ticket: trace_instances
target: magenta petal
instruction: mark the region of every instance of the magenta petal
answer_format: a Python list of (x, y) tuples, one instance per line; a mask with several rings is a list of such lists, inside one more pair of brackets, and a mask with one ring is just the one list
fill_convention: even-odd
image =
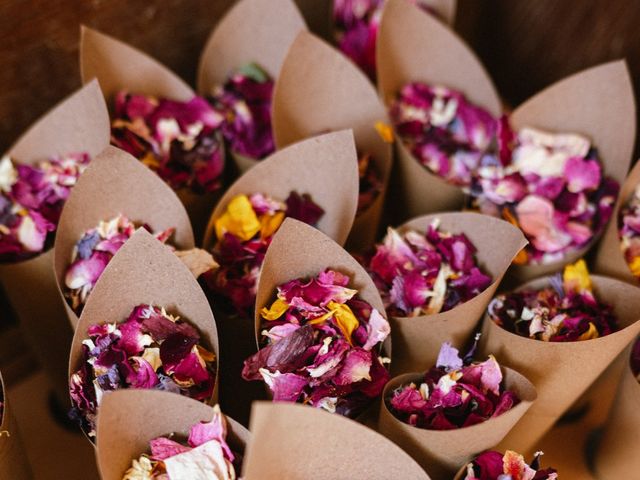
[(364, 380), (371, 380), (370, 372), (372, 363), (372, 356), (371, 352), (361, 349), (354, 349), (348, 352), (343, 362), (342, 367), (332, 381), (337, 385), (347, 385)]
[(164, 437), (160, 437), (150, 441), (151, 457), (155, 460), (161, 461), (171, 457), (191, 450), (191, 448), (182, 445), (174, 441)]
[(593, 190), (597, 188), (601, 180), (601, 170), (600, 166), (596, 160), (589, 160), (578, 157), (570, 157), (565, 164), (564, 174), (567, 180), (567, 187), (570, 192), (575, 193), (581, 192), (585, 190)]

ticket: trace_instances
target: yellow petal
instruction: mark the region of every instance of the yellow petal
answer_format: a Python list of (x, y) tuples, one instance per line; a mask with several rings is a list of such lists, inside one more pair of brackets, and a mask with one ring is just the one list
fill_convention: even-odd
[(592, 339), (599, 338), (599, 334), (594, 324), (590, 322), (589, 325), (589, 329), (578, 338), (579, 341), (584, 340), (588, 340)]
[(393, 130), (391, 126), (381, 121), (377, 121), (374, 126), (375, 129), (385, 143), (393, 143), (394, 139), (394, 135)]
[(351, 335), (358, 327), (359, 323), (352, 311), (346, 304), (341, 304), (333, 301), (328, 303), (328, 308), (332, 311), (337, 325), (349, 343), (352, 344)]
[(629, 265), (633, 275), (637, 277), (640, 277), (640, 256), (636, 256)]
[(260, 234), (262, 238), (266, 238), (272, 236), (278, 229), (284, 220), (285, 216), (285, 212), (278, 211), (273, 215), (263, 215), (260, 219), (261, 226), (260, 230)]
[(333, 316), (335, 312), (332, 310), (328, 312), (321, 316), (308, 321), (307, 324), (314, 325), (322, 324), (323, 323)]
[(581, 259), (571, 265), (567, 265), (564, 269), (563, 280), (565, 291), (572, 291), (578, 293), (586, 291), (591, 291), (592, 285), (588, 269), (586, 263), (583, 259)]
[(209, 351), (203, 347), (199, 345), (196, 345), (198, 354), (200, 358), (206, 362), (212, 363), (211, 362), (215, 361), (216, 355), (215, 357), (215, 353)]
[(265, 307), (260, 311), (261, 315), (264, 319), (268, 321), (272, 321), (277, 319), (281, 317), (287, 310), (289, 306), (284, 300), (280, 299), (276, 299), (269, 309)]
[(151, 152), (147, 152), (143, 158), (141, 160), (142, 163), (152, 169), (156, 169), (161, 165), (157, 156)]
[(238, 195), (230, 201), (224, 214), (215, 221), (216, 235), (220, 240), (227, 231), (242, 241), (247, 241), (260, 231), (261, 225), (257, 217), (249, 199), (246, 195)]

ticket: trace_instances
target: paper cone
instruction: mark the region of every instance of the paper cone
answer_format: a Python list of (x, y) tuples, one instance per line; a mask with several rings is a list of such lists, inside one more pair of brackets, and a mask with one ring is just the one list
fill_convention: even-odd
[(484, 291), (472, 299), (448, 311), (436, 314), (413, 317), (390, 317), (393, 342), (395, 349), (392, 370), (395, 374), (417, 371), (423, 371), (435, 364), (442, 342), (450, 342), (459, 349), (464, 348), (485, 311), (512, 260), (527, 243), (521, 231), (505, 221), (475, 213), (445, 213), (419, 217), (404, 224), (398, 229), (401, 235), (410, 229), (424, 233), (435, 219), (440, 219), (440, 227), (443, 232), (466, 234), (477, 249), (477, 258), (479, 266), (484, 272), (490, 275), (493, 281)]
[(0, 400), (3, 404), (0, 415), (0, 478), (10, 480), (29, 480), (33, 478), (31, 470), (15, 419), (12, 414), (1, 374), (0, 375)]
[(627, 351), (625, 357), (625, 367), (621, 382), (619, 386), (615, 402), (612, 407), (596, 453), (594, 465), (598, 478), (605, 480), (613, 479), (634, 478), (640, 468), (640, 459), (637, 454), (638, 448), (638, 432), (640, 432), (640, 384), (630, 368), (629, 359), (629, 352)]
[(169, 313), (178, 315), (197, 329), (201, 337), (200, 344), (216, 354), (216, 386), (210, 404), (217, 402), (217, 387), (220, 362), (216, 324), (207, 300), (196, 280), (186, 266), (166, 247), (141, 227), (124, 245), (108, 264), (88, 299), (81, 315), (73, 338), (68, 369), (68, 377), (80, 368), (82, 361), (82, 341), (87, 338), (87, 328), (93, 324), (120, 323), (126, 320), (135, 306), (145, 303), (166, 308)]
[[(250, 427), (252, 438), (247, 450), (243, 472), (245, 480), (378, 480), (397, 479), (428, 480), (429, 476), (401, 449), (374, 431), (351, 420), (306, 406), (280, 403), (274, 404), (258, 402), (253, 405)], [(284, 452), (286, 458), (273, 452)]]
[(286, 57), (274, 90), (272, 117), (276, 147), (281, 148), (295, 142), (324, 132), (352, 128), (359, 153), (371, 153), (376, 170), (383, 184), (383, 190), (369, 208), (357, 216), (347, 244), (349, 249), (362, 250), (371, 245), (376, 237), (392, 163), (391, 146), (384, 142), (374, 127), (377, 122), (389, 123), (384, 107), (377, 96), (374, 88), (364, 74), (343, 55), (318, 38), (307, 32), (301, 32), (295, 39)]
[(386, 399), (390, 397), (395, 389), (412, 382), (419, 384), (422, 380), (423, 374), (417, 373), (404, 374), (392, 379), (385, 387), (381, 409), (379, 431), (413, 457), (430, 475), (434, 480), (449, 479), (454, 474), (461, 464), (473, 458), (473, 456), (499, 443), (531, 406), (536, 399), (536, 390), (529, 380), (519, 373), (503, 366), (505, 389), (515, 391), (522, 402), (503, 414), (479, 424), (459, 429), (443, 431), (422, 429), (407, 424), (396, 418), (388, 408)]
[(638, 280), (632, 273), (624, 257), (621, 247), (621, 242), (619, 234), (619, 218), (620, 210), (627, 205), (634, 193), (635, 188), (640, 184), (640, 162), (635, 165), (622, 185), (618, 201), (609, 223), (604, 233), (596, 254), (594, 271), (603, 274), (637, 285)]
[[(470, 101), (486, 109), (495, 117), (501, 114), (501, 101), (488, 73), (474, 53), (449, 27), (405, 0), (388, 0), (384, 8), (377, 43), (377, 75), (379, 92), (388, 107), (401, 88), (408, 83), (418, 81), (434, 85), (443, 85), (463, 92)], [(402, 200), (406, 218), (433, 212), (458, 210), (464, 205), (464, 195), (461, 189), (430, 172), (408, 150), (400, 137), (396, 135), (399, 189), (393, 196)]]
[[(72, 333), (67, 321), (64, 307), (58, 294), (52, 267), (54, 250), (50, 249), (31, 259), (13, 263), (0, 264), (0, 279), (8, 298), (20, 321), (21, 328), (39, 362), (52, 382), (58, 401), (66, 406), (68, 396), (67, 392), (66, 369)], [(109, 124), (108, 113), (97, 82), (93, 81), (60, 103), (41, 118), (6, 152), (17, 164), (35, 164), (52, 156), (84, 152), (88, 153), (92, 158), (103, 150), (109, 143)]]
[[(110, 105), (116, 93), (122, 89), (130, 92), (166, 98), (178, 101), (187, 101), (194, 97), (195, 93), (185, 82), (163, 65), (144, 53), (124, 43), (83, 25), (81, 29), (80, 52), (80, 69), (83, 82), (87, 82), (94, 78), (98, 79), (105, 98)], [(210, 192), (203, 194), (196, 194), (187, 187), (175, 191), (187, 209), (197, 238), (201, 238), (210, 212), (219, 196), (217, 192)]]
[[(635, 321), (640, 317), (640, 289), (613, 279), (592, 274), (591, 278), (597, 298), (602, 302), (612, 305), (619, 321), (620, 330), (609, 335), (591, 340), (571, 342), (545, 342), (519, 336), (502, 328), (489, 318), (485, 317), (480, 351), (482, 356), (492, 353), (504, 364), (516, 369), (532, 381), (538, 391), (538, 400), (498, 447), (498, 450), (510, 449), (520, 452), (530, 451), (555, 422), (609, 365), (640, 331), (640, 322)], [(525, 284), (522, 288), (540, 289), (549, 285), (549, 276)]]
[[(191, 426), (204, 421), (212, 421), (213, 409), (209, 406), (195, 400), (168, 392), (149, 390), (123, 390), (109, 393), (103, 400), (97, 422), (96, 456), (102, 480), (121, 480), (125, 472), (131, 465), (132, 460), (149, 451), (149, 442), (155, 438), (173, 433), (187, 437)], [(227, 416), (227, 441), (232, 451), (242, 454), (250, 437), (248, 430)]]
[(58, 288), (63, 300), (71, 326), (75, 329), (78, 318), (63, 296), (66, 289), (64, 282), (67, 268), (69, 267), (73, 250), (77, 242), (87, 230), (94, 228), (102, 221), (110, 220), (119, 214), (123, 214), (136, 223), (149, 225), (153, 231), (157, 232), (175, 227), (175, 232), (169, 242), (179, 250), (194, 249), (194, 238), (187, 212), (173, 191), (156, 175), (131, 155), (115, 147), (109, 146), (93, 160), (78, 182), (65, 204), (58, 226), (54, 248), (54, 270)]
[[(604, 174), (613, 178), (622, 185), (628, 172), (634, 148), (636, 129), (636, 107), (632, 84), (626, 62), (621, 60), (603, 64), (577, 73), (554, 84), (532, 97), (514, 111), (510, 117), (511, 125), (517, 130), (527, 126), (553, 132), (572, 132), (584, 135), (589, 138), (598, 151)], [(558, 271), (564, 266), (579, 259), (591, 248), (599, 237), (594, 237), (586, 247), (565, 256), (562, 261), (541, 265), (524, 266), (514, 265), (509, 274), (517, 282), (522, 282)], [(612, 216), (611, 224), (617, 224), (616, 216)]]

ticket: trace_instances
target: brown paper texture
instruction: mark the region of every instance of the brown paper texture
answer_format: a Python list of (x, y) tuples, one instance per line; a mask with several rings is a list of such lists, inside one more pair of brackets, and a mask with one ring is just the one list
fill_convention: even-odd
[(640, 162), (635, 165), (621, 187), (620, 195), (611, 219), (606, 229), (597, 251), (595, 259), (595, 272), (610, 276), (633, 284), (637, 284), (638, 280), (632, 273), (624, 257), (621, 247), (621, 242), (619, 234), (619, 216), (621, 209), (625, 207), (633, 195), (635, 189), (640, 183)]
[[(120, 90), (166, 98), (178, 101), (187, 101), (194, 97), (195, 93), (185, 82), (167, 68), (146, 54), (124, 43), (90, 28), (83, 26), (81, 30), (80, 53), (80, 62), (82, 81), (86, 82), (94, 78), (98, 79), (106, 101), (111, 105), (115, 94)], [(219, 197), (219, 192), (210, 192), (203, 194), (197, 194), (187, 187), (175, 191), (189, 213), (196, 237), (201, 238), (211, 210)]]
[(384, 189), (369, 208), (356, 218), (348, 243), (348, 249), (361, 250), (371, 245), (376, 236), (392, 162), (391, 145), (384, 142), (373, 126), (378, 122), (389, 123), (385, 109), (377, 96), (374, 88), (364, 74), (344, 56), (317, 37), (307, 32), (300, 32), (291, 46), (283, 64), (274, 92), (272, 116), (276, 147), (281, 148), (297, 141), (332, 130), (353, 129), (357, 150), (361, 153), (370, 152)]
[(595, 456), (595, 470), (599, 478), (606, 479), (613, 479), (634, 478), (640, 469), (640, 458), (637, 454), (638, 444), (638, 437), (640, 430), (640, 384), (630, 368), (629, 359), (629, 350), (625, 354), (625, 366), (621, 382), (618, 388), (616, 399), (612, 407)]
[(82, 81), (86, 83), (94, 78), (98, 79), (105, 98), (110, 101), (119, 90), (126, 90), (130, 92), (169, 98), (180, 101), (188, 101), (194, 96), (194, 92), (185, 82), (163, 65), (143, 52), (130, 46), (123, 42), (82, 25), (80, 37), (80, 66)]
[(353, 135), (350, 130), (326, 134), (296, 143), (276, 152), (239, 178), (225, 193), (213, 212), (209, 221), (203, 244), (205, 249), (210, 250), (216, 244), (215, 223), (224, 212), (229, 202), (237, 195), (244, 194), (262, 193), (283, 202), (293, 190), (301, 194), (309, 193), (313, 201), (319, 205), (325, 212), (318, 223), (317, 228), (342, 246), (346, 240), (355, 216), (357, 205), (358, 178), (357, 159)]
[(393, 342), (396, 348), (392, 368), (394, 374), (426, 370), (435, 363), (442, 343), (448, 341), (458, 348), (464, 348), (478, 324), (512, 260), (527, 243), (521, 231), (505, 221), (476, 213), (445, 213), (419, 217), (406, 223), (398, 229), (401, 234), (409, 230), (413, 230), (424, 233), (435, 219), (440, 220), (440, 228), (443, 232), (456, 233), (465, 233), (477, 249), (477, 259), (480, 268), (492, 277), (493, 281), (489, 287), (472, 299), (448, 311), (436, 314), (413, 317), (390, 317)]
[(197, 86), (198, 90), (202, 95), (209, 95), (213, 87), (225, 83), (230, 75), (246, 64), (254, 62), (258, 64), (273, 78), (277, 78), (283, 61), (289, 47), (299, 32), (306, 29), (305, 23), (293, 0), (241, 0), (235, 4), (220, 21), (211, 34), (200, 57)]
[[(68, 401), (66, 372), (72, 332), (66, 320), (65, 310), (58, 294), (52, 267), (54, 250), (50, 249), (28, 261), (0, 264), (0, 279), (9, 300), (19, 319), (21, 328), (34, 352), (52, 382), (58, 401), (65, 406)], [(17, 164), (34, 164), (53, 155), (64, 155), (77, 152), (86, 152), (93, 158), (109, 144), (109, 122), (108, 113), (97, 82), (92, 81), (64, 100), (42, 117), (16, 141), (7, 153)]]
[[(259, 346), (261, 326), (260, 309), (270, 305), (275, 297), (277, 287), (284, 283), (298, 278), (314, 276), (328, 268), (336, 270), (350, 277), (349, 288), (357, 289), (359, 297), (370, 304), (386, 318), (385, 310), (379, 294), (373, 282), (365, 270), (353, 257), (327, 236), (315, 228), (288, 217), (274, 236), (271, 244), (266, 253), (257, 287), (255, 315), (255, 326), (256, 338)], [(391, 353), (389, 337), (385, 343), (386, 355)]]
[[(381, 409), (379, 431), (413, 457), (430, 475), (434, 480), (449, 479), (463, 463), (473, 458), (473, 456), (498, 444), (531, 406), (536, 399), (536, 390), (529, 380), (519, 373), (503, 366), (504, 382), (506, 389), (515, 391), (521, 400), (519, 404), (503, 414), (479, 424), (455, 430), (440, 431), (417, 428), (398, 420), (388, 408), (385, 400), (392, 395), (393, 390), (412, 382), (419, 384), (423, 375), (419, 373), (410, 373), (393, 378), (385, 387)], [(502, 363), (498, 355), (498, 360)]]
[(194, 240), (190, 222), (186, 210), (174, 192), (156, 175), (131, 155), (113, 146), (108, 146), (103, 152), (93, 159), (91, 164), (83, 174), (67, 200), (59, 221), (54, 248), (54, 268), (57, 284), (73, 329), (79, 318), (69, 306), (63, 294), (66, 290), (64, 283), (65, 275), (76, 243), (86, 231), (97, 226), (100, 221), (106, 221), (122, 213), (134, 222), (149, 225), (153, 231), (157, 232), (175, 227), (175, 232), (169, 242), (179, 250), (186, 250), (194, 248)]
[(11, 412), (7, 394), (1, 374), (0, 375), (0, 399), (3, 404), (3, 411), (0, 415), (0, 478), (10, 480), (29, 480), (33, 478), (30, 466), (21, 440), (20, 435), (16, 421)]
[[(618, 355), (640, 332), (640, 289), (617, 280), (592, 274), (591, 278), (597, 298), (602, 302), (612, 305), (619, 321), (620, 330), (612, 334), (592, 340), (572, 342), (544, 342), (523, 337), (504, 330), (485, 316), (480, 347), (481, 355), (494, 354), (504, 364), (521, 372), (535, 385), (538, 393), (538, 400), (497, 448), (501, 451), (507, 449), (523, 452), (536, 448), (538, 442), (557, 420), (589, 386), (615, 359)], [(526, 283), (522, 288), (540, 289), (548, 285), (548, 276)]]
[[(171, 393), (154, 390), (122, 390), (108, 393), (103, 400), (97, 422), (96, 456), (102, 480), (121, 480), (125, 472), (131, 465), (132, 460), (149, 451), (149, 442), (155, 438), (173, 433), (187, 437), (191, 426), (204, 421), (212, 421), (213, 409), (207, 405), (192, 399)], [(227, 416), (227, 442), (234, 452), (243, 453), (250, 436), (248, 430)]]
[[(572, 75), (554, 84), (535, 95), (520, 106), (511, 114), (510, 119), (513, 128), (517, 130), (527, 126), (554, 132), (573, 132), (587, 136), (598, 150), (604, 173), (618, 181), (622, 185), (628, 172), (634, 148), (636, 129), (636, 109), (634, 93), (627, 65), (624, 59), (603, 64)], [(515, 265), (509, 273), (517, 281), (522, 282), (557, 271), (567, 264), (574, 262), (585, 254), (598, 239), (594, 238), (585, 248), (568, 255), (561, 261), (537, 266), (523, 266)], [(617, 224), (617, 217), (613, 216), (610, 224)]]
[(68, 369), (68, 378), (80, 367), (82, 360), (82, 341), (87, 338), (87, 328), (93, 324), (120, 323), (127, 318), (135, 306), (144, 303), (167, 308), (168, 313), (177, 314), (199, 330), (201, 337), (200, 343), (216, 354), (216, 385), (211, 403), (217, 402), (217, 387), (220, 362), (216, 324), (207, 300), (202, 290), (191, 273), (169, 248), (158, 241), (144, 229), (140, 228), (136, 232), (116, 254), (107, 266), (89, 297), (81, 315), (73, 338)]
[(306, 406), (292, 404), (257, 402), (253, 405), (250, 427), (252, 438), (247, 450), (243, 474), (245, 480), (380, 480), (397, 479), (428, 480), (429, 476), (401, 449), (374, 431), (346, 418)]
[[(446, 25), (404, 0), (388, 0), (384, 9), (377, 42), (377, 72), (379, 93), (388, 107), (400, 89), (409, 82), (420, 81), (435, 85), (443, 85), (463, 92), (470, 101), (486, 109), (496, 117), (502, 112), (500, 99), (489, 75), (473, 51)], [(463, 206), (464, 196), (460, 188), (445, 181), (420, 164), (404, 145), (401, 138), (397, 137), (396, 145), (398, 164), (398, 176), (402, 188), (394, 193), (394, 197), (401, 199), (407, 218), (432, 212), (458, 210)], [(455, 10), (455, 2), (442, 1), (437, 3), (450, 6), (452, 15)]]

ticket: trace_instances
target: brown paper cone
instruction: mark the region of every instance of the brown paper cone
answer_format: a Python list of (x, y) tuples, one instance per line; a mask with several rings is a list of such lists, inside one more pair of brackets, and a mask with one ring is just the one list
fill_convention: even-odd
[(422, 373), (410, 373), (393, 378), (385, 387), (381, 409), (379, 431), (399, 446), (419, 463), (430, 475), (435, 480), (451, 478), (461, 464), (471, 459), (475, 455), (499, 443), (531, 406), (536, 399), (536, 390), (529, 380), (514, 370), (503, 367), (504, 379), (506, 389), (516, 392), (522, 402), (503, 414), (479, 424), (454, 430), (441, 431), (416, 428), (397, 419), (388, 408), (386, 400), (395, 389), (412, 382), (421, 383)]
[(477, 249), (477, 257), (480, 268), (492, 277), (493, 281), (489, 287), (472, 299), (448, 311), (436, 314), (413, 317), (390, 317), (393, 342), (395, 349), (392, 370), (395, 374), (417, 371), (424, 371), (435, 363), (442, 343), (448, 341), (458, 348), (463, 348), (478, 324), (512, 260), (527, 243), (521, 231), (505, 221), (475, 213), (445, 213), (419, 217), (406, 223), (398, 229), (401, 234), (411, 229), (423, 233), (435, 219), (439, 219), (442, 231), (453, 233), (465, 233)]
[[(481, 342), (481, 355), (493, 354), (509, 367), (516, 369), (532, 381), (538, 391), (538, 400), (498, 447), (498, 450), (510, 449), (520, 452), (526, 452), (535, 447), (537, 443), (556, 421), (606, 368), (640, 331), (640, 299), (640, 289), (613, 279), (592, 274), (591, 279), (598, 299), (613, 306), (621, 329), (613, 334), (591, 340), (571, 342), (545, 342), (516, 335), (500, 327), (489, 318), (485, 317)], [(544, 277), (525, 284), (522, 288), (540, 289), (548, 285), (549, 277)]]
[(356, 151), (352, 131), (346, 130), (322, 135), (297, 143), (278, 151), (259, 163), (254, 169), (239, 178), (226, 192), (214, 210), (209, 221), (203, 244), (205, 249), (210, 250), (216, 242), (215, 223), (224, 212), (229, 202), (237, 195), (244, 194), (262, 193), (283, 202), (293, 190), (301, 194), (309, 193), (311, 197), (325, 212), (318, 223), (317, 228), (341, 245), (345, 242), (351, 228), (357, 207), (358, 176)]
[(276, 147), (281, 148), (302, 139), (332, 130), (353, 129), (357, 148), (360, 153), (371, 152), (376, 171), (383, 183), (383, 190), (370, 207), (356, 218), (348, 243), (348, 249), (361, 250), (371, 245), (376, 236), (392, 163), (391, 146), (384, 142), (373, 126), (378, 122), (389, 123), (384, 107), (377, 96), (374, 88), (364, 74), (343, 55), (318, 38), (307, 32), (300, 32), (291, 46), (283, 64), (274, 92), (272, 116)]
[[(187, 101), (194, 97), (195, 93), (185, 82), (167, 68), (146, 54), (124, 43), (90, 28), (83, 26), (81, 30), (80, 53), (80, 65), (82, 81), (87, 82), (94, 78), (99, 80), (106, 102), (111, 102), (117, 92), (121, 90), (171, 99), (178, 101)], [(217, 191), (198, 195), (186, 187), (176, 191), (188, 212), (197, 238), (201, 238), (210, 212), (219, 197)]]
[(66, 289), (64, 282), (66, 271), (70, 263), (72, 253), (76, 243), (86, 231), (97, 226), (99, 222), (108, 220), (121, 213), (135, 222), (149, 225), (152, 230), (157, 232), (172, 228), (176, 228), (170, 243), (180, 250), (194, 249), (194, 238), (187, 212), (174, 192), (156, 175), (131, 155), (115, 147), (109, 146), (93, 160), (90, 166), (84, 173), (66, 202), (59, 222), (54, 249), (54, 268), (57, 285), (62, 296), (71, 325), (74, 330), (79, 318), (68, 304), (63, 293)]
[[(583, 71), (557, 82), (529, 99), (512, 113), (510, 120), (514, 129), (520, 129), (527, 126), (553, 132), (574, 132), (587, 136), (598, 150), (604, 173), (617, 181), (622, 185), (628, 172), (634, 148), (636, 129), (636, 107), (632, 84), (626, 62), (622, 60), (603, 64)], [(528, 280), (560, 270), (564, 265), (574, 262), (585, 254), (598, 239), (594, 238), (586, 247), (567, 255), (562, 261), (541, 265), (524, 266), (516, 265), (508, 272), (514, 280), (521, 283)], [(612, 217), (611, 225), (617, 223), (616, 217)]]
[(199, 330), (201, 337), (201, 344), (216, 354), (216, 386), (210, 404), (217, 402), (217, 387), (220, 362), (216, 324), (206, 297), (188, 268), (166, 247), (145, 230), (140, 228), (136, 232), (115, 255), (104, 271), (88, 299), (81, 315), (73, 338), (68, 369), (68, 377), (80, 368), (82, 361), (82, 341), (87, 338), (87, 328), (93, 324), (120, 323), (127, 318), (135, 306), (144, 303), (165, 307), (169, 313), (177, 314)]
[[(20, 321), (21, 328), (38, 360), (52, 382), (58, 401), (65, 406), (68, 400), (66, 372), (72, 332), (68, 325), (64, 307), (58, 294), (52, 267), (54, 250), (50, 249), (30, 260), (0, 265), (0, 279), (8, 298)], [(87, 152), (92, 158), (103, 150), (109, 143), (109, 124), (108, 113), (97, 82), (93, 81), (79, 90), (53, 108), (20, 137), (7, 153), (18, 164), (34, 164), (51, 156)]]
[(0, 478), (10, 480), (31, 480), (33, 476), (20, 436), (16, 421), (11, 412), (6, 390), (3, 381), (1, 373), (0, 376), (0, 399), (3, 403), (2, 413), (0, 413)]
[[(103, 400), (97, 422), (96, 456), (102, 480), (121, 480), (125, 472), (131, 465), (132, 460), (149, 451), (149, 442), (155, 438), (175, 433), (187, 437), (191, 426), (204, 421), (212, 421), (213, 409), (209, 406), (195, 400), (168, 392), (148, 390), (123, 390), (109, 393)], [(227, 416), (227, 441), (233, 452), (243, 453), (250, 438), (249, 430)]]
[[(401, 449), (374, 431), (351, 420), (306, 406), (280, 403), (273, 404), (258, 402), (253, 405), (250, 427), (252, 438), (246, 453), (243, 475), (246, 480), (378, 480), (397, 479), (428, 480), (429, 476)], [(286, 458), (273, 452), (285, 452)]]
[[(420, 81), (435, 85), (443, 85), (463, 92), (470, 101), (486, 109), (496, 117), (501, 114), (501, 102), (491, 79), (480, 61), (473, 52), (449, 27), (405, 0), (388, 0), (384, 9), (377, 42), (377, 74), (380, 94), (388, 107), (400, 89), (409, 82)], [(458, 210), (463, 206), (464, 196), (460, 188), (445, 181), (420, 164), (398, 137), (396, 143), (398, 162), (398, 173), (401, 189), (393, 195), (402, 200), (408, 218), (432, 212)]]
[(622, 185), (618, 201), (609, 223), (606, 229), (596, 254), (594, 271), (603, 274), (634, 284), (638, 284), (638, 279), (633, 275), (624, 257), (621, 247), (621, 242), (619, 234), (619, 218), (620, 210), (626, 206), (633, 195), (635, 189), (640, 183), (640, 162), (635, 165)]
[(640, 385), (629, 366), (629, 352), (625, 354), (625, 367), (615, 402), (612, 407), (595, 456), (595, 468), (598, 478), (605, 480), (613, 479), (634, 478), (640, 469), (640, 458), (637, 454), (638, 448), (638, 432), (640, 432)]

